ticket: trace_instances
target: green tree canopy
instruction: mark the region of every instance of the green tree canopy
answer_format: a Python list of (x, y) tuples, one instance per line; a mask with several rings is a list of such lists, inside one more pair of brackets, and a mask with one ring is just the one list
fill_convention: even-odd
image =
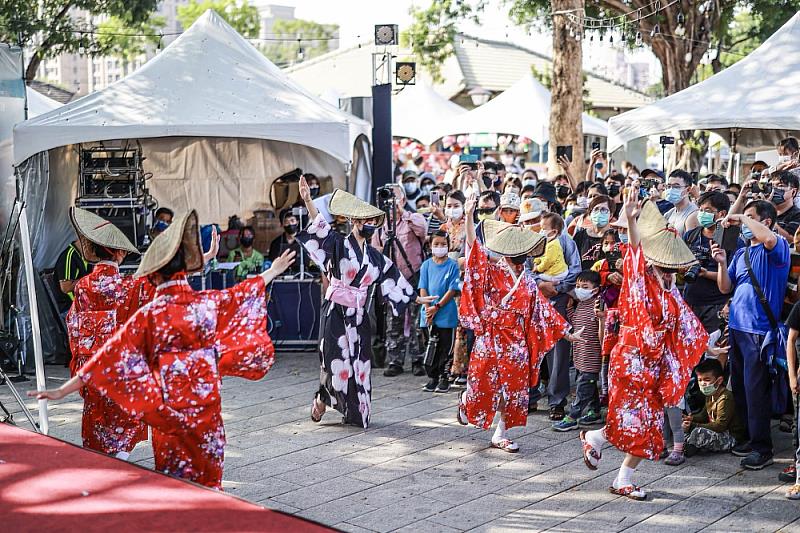
[(260, 16), (256, 7), (248, 4), (247, 0), (239, 4), (234, 0), (190, 0), (190, 2), (177, 8), (177, 19), (184, 28), (188, 28), (204, 13), (209, 9), (214, 10), (238, 32), (246, 38), (258, 38), (261, 26)]
[[(110, 20), (103, 26), (117, 28), (116, 33), (157, 33), (159, 21), (151, 17), (160, 0), (4, 0), (0, 5), (0, 41), (8, 43), (19, 43), (33, 50), (26, 68), (26, 80), (34, 78), (41, 61), (61, 54), (78, 52), (81, 46), (97, 54), (114, 54), (126, 49), (130, 52), (131, 36), (103, 36), (87, 33), (101, 29), (92, 27), (91, 21), (95, 16), (106, 15)], [(74, 16), (79, 10), (86, 13), (86, 17)], [(129, 45), (124, 45), (124, 41), (128, 41)]]
[(329, 51), (330, 41), (338, 36), (339, 26), (334, 24), (323, 24), (301, 19), (279, 20), (274, 23), (272, 30), (273, 34), (268, 37), (272, 39), (297, 39), (282, 41), (266, 41), (261, 48), (262, 52), (274, 63), (279, 66), (283, 66), (314, 58)]

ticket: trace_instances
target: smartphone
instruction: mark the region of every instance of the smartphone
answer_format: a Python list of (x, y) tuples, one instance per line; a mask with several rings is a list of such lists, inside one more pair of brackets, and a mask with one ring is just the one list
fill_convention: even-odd
[(572, 162), (573, 154), (573, 149), (572, 145), (567, 145), (563, 146), (557, 146), (557, 160), (563, 156), (570, 162)]
[(469, 154), (461, 154), (459, 157), (459, 163), (468, 165), (472, 170), (477, 170), (478, 155)]
[(434, 205), (438, 206), (440, 203), (439, 192), (437, 191), (431, 191), (430, 196), (430, 201), (432, 205)]
[(674, 145), (675, 143), (675, 139), (674, 137), (666, 136), (660, 136), (660, 140), (659, 144), (663, 145), (661, 146), (668, 145)]
[(591, 149), (594, 150), (600, 150), (601, 148), (601, 143), (599, 142), (593, 142), (591, 145)]

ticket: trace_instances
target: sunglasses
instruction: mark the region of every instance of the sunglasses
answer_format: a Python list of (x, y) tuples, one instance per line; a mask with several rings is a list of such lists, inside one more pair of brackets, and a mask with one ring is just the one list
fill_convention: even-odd
[(496, 210), (493, 208), (480, 208), (482, 209), (477, 209), (477, 213), (480, 215), (486, 215), (491, 214)]

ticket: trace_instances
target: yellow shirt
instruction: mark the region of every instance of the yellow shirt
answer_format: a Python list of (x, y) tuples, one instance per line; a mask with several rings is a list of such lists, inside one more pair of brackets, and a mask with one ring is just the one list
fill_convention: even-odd
[(534, 259), (534, 270), (539, 273), (545, 274), (551, 276), (555, 276), (567, 271), (568, 267), (564, 259), (563, 251), (558, 238), (556, 238), (547, 242), (545, 249), (545, 253), (541, 256)]

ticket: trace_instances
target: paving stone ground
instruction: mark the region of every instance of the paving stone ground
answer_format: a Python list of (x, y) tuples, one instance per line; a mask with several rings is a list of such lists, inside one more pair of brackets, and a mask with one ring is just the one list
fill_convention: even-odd
[[(379, 370), (373, 373), (373, 425), (366, 431), (340, 424), (341, 416), (329, 411), (319, 425), (309, 420), (310, 399), (317, 387), (318, 359), (314, 353), (281, 353), (267, 377), (258, 383), (226, 378), (223, 387), (223, 411), (228, 439), (224, 480), (225, 491), (273, 509), (299, 515), (347, 531), (428, 533), (462, 531), (499, 532), (523, 531), (590, 532), (800, 531), (800, 503), (784, 499), (785, 486), (777, 481), (777, 473), (792, 460), (791, 437), (775, 428), (776, 464), (759, 472), (743, 471), (731, 454), (691, 458), (681, 467), (669, 467), (662, 463), (642, 462), (635, 479), (652, 493), (648, 502), (634, 502), (607, 492), (622, 456), (607, 448), (599, 469), (593, 472), (583, 466), (577, 432), (554, 433), (544, 413), (530, 415), (527, 427), (511, 430), (521, 447), (520, 454), (509, 454), (489, 448), (487, 432), (460, 426), (455, 420), (456, 393), (434, 394), (420, 391), (425, 379), (406, 374), (386, 379)], [(50, 405), (50, 435), (79, 444), (81, 401), (77, 395)], [(5, 385), (0, 385), (0, 400), (14, 412), (19, 426), (29, 427)], [(152, 467), (152, 451), (146, 443), (137, 447), (130, 460)], [(49, 387), (57, 386), (67, 378), (66, 368), (47, 366)], [(23, 391), (33, 387), (31, 382), (17, 386)]]

